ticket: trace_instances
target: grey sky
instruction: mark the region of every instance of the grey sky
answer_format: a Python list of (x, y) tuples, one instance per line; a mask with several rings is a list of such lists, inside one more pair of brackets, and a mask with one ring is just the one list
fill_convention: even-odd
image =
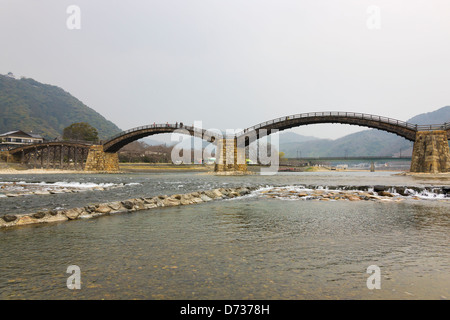
[[(61, 87), (124, 129), (151, 123), (180, 121), (190, 124), (197, 120), (203, 121), (204, 128), (244, 128), (266, 120), (295, 113), (318, 111), (352, 111), (370, 113), (406, 120), (419, 113), (431, 111), (450, 104), (450, 0), (314, 0), (303, 1), (263, 0), (162, 0), (154, 1), (70, 0), (0, 0), (0, 73), (12, 72), (17, 76), (24, 76)], [(365, 128), (339, 125), (313, 125), (293, 130), (301, 134), (334, 138)], [(69, 30), (66, 26), (68, 5), (78, 5), (81, 10), (81, 30)], [(381, 12), (380, 29), (372, 30), (366, 26), (372, 15), (366, 11), (373, 5), (377, 6)]]

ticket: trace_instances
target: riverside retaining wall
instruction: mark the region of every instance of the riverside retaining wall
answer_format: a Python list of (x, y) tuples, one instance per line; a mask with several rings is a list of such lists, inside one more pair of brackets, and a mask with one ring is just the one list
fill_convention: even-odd
[(447, 132), (442, 130), (443, 131), (418, 131), (416, 134), (416, 140), (414, 144), (410, 171), (418, 173), (422, 172), (425, 173), (441, 173), (450, 172), (450, 153)]

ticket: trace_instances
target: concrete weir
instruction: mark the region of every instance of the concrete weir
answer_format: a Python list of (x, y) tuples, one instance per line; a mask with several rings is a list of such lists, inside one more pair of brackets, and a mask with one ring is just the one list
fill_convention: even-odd
[(185, 194), (177, 194), (169, 196), (163, 195), (145, 198), (139, 198), (89, 205), (82, 207), (68, 209), (41, 211), (33, 213), (17, 215), (5, 215), (0, 218), (0, 228), (42, 223), (47, 223), (90, 218), (124, 212), (131, 212), (156, 208), (195, 204), (221, 199), (233, 198), (246, 195), (257, 188), (251, 187), (239, 187), (237, 188), (220, 188), (211, 190), (194, 192)]

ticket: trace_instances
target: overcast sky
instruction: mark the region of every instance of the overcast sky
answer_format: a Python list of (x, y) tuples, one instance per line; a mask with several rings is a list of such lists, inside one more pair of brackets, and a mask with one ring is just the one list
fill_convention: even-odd
[[(134, 127), (155, 122), (183, 122), (187, 124), (202, 120), (204, 128), (243, 128), (278, 117), (297, 113), (320, 111), (352, 111), (376, 114), (404, 120), (423, 112), (428, 112), (450, 104), (450, 1), (446, 0), (220, 0), (70, 0), (0, 0), (0, 74), (9, 72), (61, 87), (125, 130)], [(313, 125), (295, 129), (298, 133), (326, 138), (336, 138), (365, 128), (342, 125)], [(69, 29), (66, 21), (72, 16), (66, 12), (68, 5), (77, 5), (81, 11), (81, 29)]]

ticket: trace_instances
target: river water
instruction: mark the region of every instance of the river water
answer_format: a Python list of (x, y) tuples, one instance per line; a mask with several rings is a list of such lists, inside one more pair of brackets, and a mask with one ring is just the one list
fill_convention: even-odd
[[(399, 202), (363, 201), (312, 201), (279, 197), (267, 197), (260, 190), (240, 198), (220, 200), (189, 206), (161, 208), (61, 223), (26, 226), (0, 230), (0, 299), (450, 299), (450, 199), (439, 190), (449, 186), (448, 178), (430, 178), (395, 175), (391, 172), (312, 172), (278, 174), (274, 176), (252, 176), (220, 177), (203, 173), (149, 173), (85, 175), (1, 175), (0, 181), (2, 185), (55, 186), (78, 186), (80, 192), (0, 198), (3, 214), (32, 212), (43, 209), (79, 207), (89, 204), (155, 195), (181, 193), (222, 187), (243, 186), (256, 186), (264, 190), (274, 186), (291, 188), (340, 189), (366, 189), (378, 185), (415, 188), (415, 193)], [(69, 265), (79, 266), (81, 273), (81, 290), (69, 290), (66, 285)], [(370, 290), (367, 285), (367, 268), (372, 265), (379, 266), (381, 288)]]

